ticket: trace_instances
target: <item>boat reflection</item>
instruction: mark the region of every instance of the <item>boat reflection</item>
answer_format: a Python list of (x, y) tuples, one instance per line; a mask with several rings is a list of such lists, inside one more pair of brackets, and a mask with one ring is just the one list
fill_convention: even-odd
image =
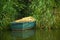
[(35, 30), (25, 30), (23, 31), (12, 31), (11, 34), (14, 39), (16, 38), (19, 39), (25, 39), (30, 37), (34, 35), (35, 34)]

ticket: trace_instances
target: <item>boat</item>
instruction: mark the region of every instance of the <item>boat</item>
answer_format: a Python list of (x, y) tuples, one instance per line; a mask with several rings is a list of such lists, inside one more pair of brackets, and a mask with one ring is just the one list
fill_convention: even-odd
[(10, 26), (11, 30), (21, 30), (30, 29), (36, 26), (36, 22), (34, 18), (30, 16), (31, 17), (27, 17), (14, 21), (15, 22), (11, 22)]

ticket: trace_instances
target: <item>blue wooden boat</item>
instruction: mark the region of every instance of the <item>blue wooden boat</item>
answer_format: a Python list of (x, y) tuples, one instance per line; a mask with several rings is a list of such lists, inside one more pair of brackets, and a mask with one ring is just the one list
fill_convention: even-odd
[(13, 30), (21, 30), (30, 29), (36, 26), (36, 21), (33, 21), (29, 22), (11, 22), (10, 28)]

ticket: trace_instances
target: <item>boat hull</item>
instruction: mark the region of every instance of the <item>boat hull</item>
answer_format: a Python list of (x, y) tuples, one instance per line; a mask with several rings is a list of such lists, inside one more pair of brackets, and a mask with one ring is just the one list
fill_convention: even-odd
[(11, 30), (21, 30), (30, 29), (36, 26), (36, 22), (35, 21), (33, 22), (28, 22), (20, 23), (12, 22), (10, 26)]

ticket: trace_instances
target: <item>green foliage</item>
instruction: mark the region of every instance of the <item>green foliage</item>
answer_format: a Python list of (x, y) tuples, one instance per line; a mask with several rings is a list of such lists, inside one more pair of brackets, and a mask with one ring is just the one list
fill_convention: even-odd
[(8, 26), (10, 22), (14, 21), (17, 17), (18, 16), (18, 12), (17, 12), (16, 8), (13, 7), (18, 7), (19, 10), (23, 9), (24, 5), (23, 7), (23, 4), (20, 4), (20, 6), (17, 0), (1, 0), (0, 3), (1, 4), (0, 7), (0, 27), (4, 29), (8, 27), (6, 26)]
[(53, 12), (53, 8), (55, 4), (54, 5), (55, 1), (53, 0), (33, 0), (31, 5), (30, 8), (34, 11), (32, 13), (35, 18), (36, 18), (38, 23), (41, 23), (38, 25), (46, 27), (51, 27), (53, 24), (55, 20)]
[(55, 5), (56, 7), (60, 7), (60, 0), (55, 0)]
[(30, 4), (28, 0), (0, 0), (0, 29), (2, 30), (3, 29), (7, 29), (9, 27), (7, 27), (10, 23), (11, 22), (17, 19), (30, 15), (31, 14), (28, 14), (30, 10), (29, 9), (29, 4)]
[(56, 20), (54, 24), (54, 25), (56, 28), (60, 28), (60, 0), (55, 0), (55, 7), (54, 11), (55, 15), (55, 20)]
[[(43, 26), (47, 28), (47, 27), (51, 27), (55, 25), (55, 26), (57, 25), (60, 26), (60, 21), (59, 20), (58, 21), (56, 19), (59, 19), (60, 18), (60, 16), (57, 17), (57, 15), (56, 14), (55, 15), (53, 10), (56, 10), (52, 8), (57, 6), (57, 7), (60, 7), (59, 5), (60, 5), (60, 1), (57, 0), (0, 0), (0, 30), (7, 28), (7, 27), (10, 23), (11, 22), (17, 19), (19, 19), (26, 16), (30, 16), (30, 15), (36, 18), (36, 21), (37, 21), (38, 25)], [(60, 14), (59, 14), (60, 15)], [(59, 22), (58, 21), (59, 21)], [(56, 25), (55, 24), (56, 24)]]
[(56, 20), (54, 24), (54, 25), (56, 28), (60, 28), (60, 7), (56, 8), (55, 9), (55, 20)]
[(2, 6), (0, 8), (1, 8), (0, 11), (1, 9), (0, 14), (0, 25), (2, 28), (6, 28), (6, 27), (11, 21), (15, 20), (15, 17), (17, 12), (16, 11), (12, 6), (13, 5), (12, 2), (13, 1), (7, 0), (8, 1), (4, 0), (0, 2)]

